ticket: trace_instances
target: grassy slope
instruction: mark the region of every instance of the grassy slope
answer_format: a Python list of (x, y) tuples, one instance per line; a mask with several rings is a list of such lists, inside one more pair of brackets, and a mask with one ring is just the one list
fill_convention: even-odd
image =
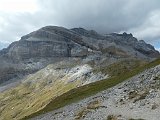
[(145, 70), (146, 69), (153, 67), (160, 64), (160, 59), (158, 59), (146, 65), (137, 67), (132, 70), (131, 70), (128, 72), (124, 71), (122, 75), (122, 72), (119, 76), (110, 78), (110, 79), (100, 81), (93, 83), (77, 88), (73, 89), (66, 93), (54, 99), (45, 107), (39, 111), (32, 114), (22, 119), (23, 120), (29, 119), (42, 114), (59, 108), (69, 104), (73, 103), (95, 94), (103, 90), (107, 89), (116, 85), (137, 74)]
[[(1, 120), (1, 116), (4, 120), (9, 120), (14, 118), (15, 119), (19, 119), (26, 115), (29, 115), (43, 108), (47, 104), (48, 104), (50, 100), (58, 95), (61, 95), (66, 92), (76, 87), (76, 83), (64, 85), (63, 83), (59, 83), (54, 86), (53, 85), (52, 89), (50, 88), (43, 90), (37, 93), (32, 92), (32, 90), (30, 91), (29, 92), (28, 87), (23, 86), (23, 85), (13, 90), (8, 92), (4, 97), (7, 99), (3, 101), (1, 101), (0, 105), (2, 105), (1, 108), (4, 110), (0, 111), (3, 113), (0, 113), (0, 118)], [(59, 88), (57, 90), (56, 85)], [(3, 104), (5, 107), (3, 108)], [(65, 87), (60, 87), (63, 86)], [(11, 97), (8, 97), (9, 96)]]
[[(45, 76), (45, 70), (41, 70), (41, 71), (29, 76), (25, 79), (27, 81), (26, 82), (21, 84), (16, 87), (6, 91), (0, 93), (0, 119), (7, 120), (15, 119), (17, 120), (33, 113), (36, 111), (38, 111), (44, 107), (54, 98), (65, 93), (66, 92), (74, 88), (78, 85), (79, 85), (80, 81), (71, 82), (67, 84), (66, 85), (65, 80), (60, 82), (60, 80), (59, 79), (54, 81), (54, 79), (53, 77), (55, 77), (52, 72), (48, 75)], [(48, 81), (53, 80), (54, 82), (54, 84), (48, 84), (47, 85)], [(52, 65), (47, 67), (48, 68), (52, 69)], [(31, 83), (29, 82), (33, 81), (36, 80), (36, 82)]]

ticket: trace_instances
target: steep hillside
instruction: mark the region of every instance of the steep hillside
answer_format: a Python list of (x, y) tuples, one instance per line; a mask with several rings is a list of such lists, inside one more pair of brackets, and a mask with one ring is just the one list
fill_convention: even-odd
[[(88, 120), (96, 119), (105, 120), (103, 119), (110, 120), (120, 120), (118, 119), (127, 120), (158, 120), (160, 116), (159, 114), (160, 108), (160, 59), (130, 72), (113, 79), (109, 79), (84, 86), (77, 89), (72, 90), (60, 97), (54, 100), (49, 104), (42, 110), (28, 117), (29, 118), (36, 117), (31, 120), (54, 120), (52, 119), (61, 120), (81, 120), (79, 119)], [(93, 93), (97, 93), (97, 94), (87, 98), (86, 97), (91, 95)], [(65, 105), (67, 106), (60, 108)], [(52, 110), (55, 111), (48, 112)], [(121, 84), (116, 85), (117, 83)], [(113, 85), (117, 86), (112, 87)], [(86, 99), (81, 100), (82, 98)], [(127, 79), (129, 77), (132, 78)], [(101, 92), (99, 91), (104, 90)], [(128, 80), (124, 81), (126, 79)]]
[(110, 34), (102, 35), (92, 30), (86, 30), (82, 28), (78, 28), (68, 29), (62, 27), (52, 26), (47, 26), (24, 36), (18, 41), (14, 42), (7, 48), (0, 51), (0, 67), (1, 65), (0, 72), (1, 72), (0, 77), (0, 84), (10, 80), (15, 79), (21, 78), (28, 74), (33, 73), (45, 67), (49, 64), (69, 58), (79, 58), (84, 59), (88, 58), (93, 60), (93, 61), (101, 58), (104, 59), (113, 58), (119, 59), (129, 57), (135, 57), (141, 59), (146, 59), (151, 60), (159, 56), (159, 52), (155, 50), (153, 46), (144, 42), (143, 40), (138, 40), (131, 35), (133, 34), (122, 33), (124, 34), (114, 34), (116, 33)]
[[(97, 82), (86, 85), (72, 90), (54, 99), (45, 107), (41, 110), (25, 118), (31, 118), (38, 115), (51, 111), (72, 103), (80, 100), (101, 91), (114, 86), (119, 83), (120, 83), (129, 78), (135, 75), (144, 70), (160, 64), (160, 60), (157, 60), (153, 62), (144, 66), (138, 67), (129, 72), (124, 72), (120, 73), (120, 75), (116, 77), (112, 77), (106, 80), (104, 80)], [(118, 68), (114, 68), (115, 70)]]
[(154, 66), (160, 63), (159, 60), (153, 62), (149, 64), (147, 64), (160, 56), (159, 52), (155, 50), (153, 46), (144, 42), (143, 40), (138, 40), (130, 34), (125, 33), (121, 34), (117, 34), (115, 33), (102, 35), (93, 30), (87, 30), (80, 28), (67, 29), (62, 27), (52, 26), (47, 26), (24, 36), (18, 41), (14, 42), (7, 48), (0, 51), (0, 119), (5, 120), (15, 119), (18, 120), (22, 118), (29, 118), (51, 111), (87, 97), (91, 95), (114, 86), (119, 83), (139, 73), (146, 69)]
[(79, 61), (75, 60), (69, 61), (63, 61), (57, 64), (52, 64), (34, 74), (32, 74), (23, 79), (20, 84), (13, 88), (0, 93), (0, 104), (1, 102), (0, 111), (0, 119), (4, 120), (15, 119), (19, 119), (34, 113), (46, 107), (52, 100), (57, 99), (58, 96), (62, 96), (66, 93), (73, 89), (78, 88), (80, 88), (80, 86), (84, 86), (91, 83), (102, 80), (103, 79), (113, 78), (118, 75), (126, 72), (136, 68), (137, 67), (142, 66), (147, 63), (145, 62), (140, 60), (134, 59), (125, 59), (127, 60), (119, 61), (119, 62), (108, 65), (104, 71), (104, 67), (102, 70), (98, 68), (92, 64), (92, 66), (88, 64), (83, 64)]

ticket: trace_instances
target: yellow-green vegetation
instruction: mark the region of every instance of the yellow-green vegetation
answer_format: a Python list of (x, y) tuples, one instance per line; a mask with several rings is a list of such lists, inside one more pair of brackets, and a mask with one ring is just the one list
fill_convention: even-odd
[(118, 76), (124, 73), (131, 71), (136, 68), (142, 66), (143, 66), (148, 63), (145, 61), (144, 61), (137, 59), (128, 59), (126, 60), (125, 60), (118, 62), (112, 64), (106, 67), (104, 66), (105, 67), (96, 68), (95, 71), (96, 72), (102, 71), (101, 72), (106, 74), (106, 73), (113, 77), (114, 76)]
[(100, 46), (102, 53), (109, 53), (111, 55), (117, 55), (127, 57), (129, 57), (127, 53), (124, 51), (120, 49), (113, 46), (111, 46), (107, 48), (104, 49), (101, 45)]
[[(67, 92), (62, 95), (59, 96), (54, 99), (47, 105), (42, 109), (41, 110), (34, 113), (22, 119), (26, 119), (31, 118), (44, 113), (54, 110), (69, 104), (75, 102), (76, 102), (87, 97), (88, 97), (101, 91), (107, 89), (116, 85), (135, 75), (136, 75), (141, 72), (152, 67), (156, 66), (160, 64), (160, 59), (158, 59), (148, 64), (141, 66), (137, 66), (137, 68), (135, 68), (127, 72), (123, 73), (122, 73), (118, 76), (113, 77), (105, 80), (98, 81), (94, 83), (90, 83), (90, 84), (79, 87), (71, 90)], [(117, 67), (116, 69), (118, 69)]]
[(47, 70), (48, 69), (47, 73), (44, 73), (47, 71), (45, 70), (40, 71), (35, 74), (28, 76), (24, 81), (24, 82), (16, 87), (2, 93), (0, 93), (0, 119), (3, 120), (8, 120), (15, 119), (17, 120), (22, 118), (42, 109), (51, 101), (58, 96), (59, 96), (72, 89), (77, 87), (81, 82), (79, 80), (67, 83), (67, 77), (63, 77), (63, 80), (61, 80), (57, 78), (52, 78), (56, 75), (52, 76), (52, 71), (50, 72), (52, 66), (48, 66)]
[[(17, 119), (15, 120), (22, 119), (26, 119), (31, 118), (33, 117), (64, 106), (73, 102), (75, 102), (84, 98), (111, 87), (117, 84), (138, 73), (144, 70), (144, 69), (152, 67), (160, 63), (158, 60), (151, 63), (145, 66), (141, 66), (145, 64), (145, 62), (137, 60), (133, 60), (132, 63), (126, 61), (122, 61), (118, 63), (113, 64), (109, 66), (105, 69), (99, 69), (95, 70), (96, 72), (101, 71), (107, 74), (109, 73), (112, 77), (106, 80), (104, 80), (89, 84), (82, 87), (76, 87), (81, 85), (81, 80), (78, 80), (69, 82), (68, 75), (64, 76), (59, 75), (59, 72), (56, 73), (57, 70), (61, 70), (62, 67), (65, 68), (65, 65), (61, 65), (55, 68), (53, 65), (50, 65), (46, 68), (36, 73), (37, 74), (30, 75), (19, 85), (16, 87), (2, 93), (0, 93), (0, 119), (4, 120)], [(98, 103), (92, 103), (89, 105), (87, 110), (92, 110), (88, 108), (91, 108), (96, 109), (96, 107), (99, 107)], [(121, 71), (120, 73), (117, 71)]]
[[(42, 89), (38, 92), (34, 90), (34, 87), (30, 88), (25, 85), (25, 83), (23, 86), (23, 84), (13, 89), (8, 91), (1, 94), (0, 93), (1, 99), (0, 97), (1, 104), (1, 108), (0, 113), (1, 119), (8, 120), (15, 118), (15, 119), (19, 119), (25, 116), (35, 112), (43, 108), (54, 98), (76, 87), (77, 84), (78, 86), (78, 82), (76, 83), (65, 84), (60, 82), (55, 82), (53, 86), (51, 87), (48, 86), (48, 88), (46, 87)], [(3, 99), (4, 98), (6, 99)]]
[(85, 118), (86, 115), (90, 112), (92, 111), (90, 110), (94, 110), (102, 106), (100, 106), (100, 101), (96, 100), (91, 102), (84, 108), (83, 108), (79, 111), (78, 112), (75, 116), (75, 118), (76, 120), (80, 120), (84, 118)]

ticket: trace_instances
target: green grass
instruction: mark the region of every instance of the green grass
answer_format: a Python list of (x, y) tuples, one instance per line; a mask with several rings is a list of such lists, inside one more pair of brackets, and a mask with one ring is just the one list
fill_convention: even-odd
[(160, 59), (158, 59), (146, 65), (142, 66), (140, 66), (136, 68), (131, 71), (127, 72), (116, 77), (111, 78), (104, 80), (103, 80), (93, 83), (77, 88), (73, 89), (62, 95), (61, 95), (54, 99), (47, 105), (42, 109), (41, 110), (23, 118), (22, 120), (24, 120), (35, 117), (36, 116), (40, 115), (44, 113), (46, 113), (50, 111), (55, 110), (57, 109), (78, 101), (95, 94), (101, 91), (105, 90), (114, 86), (128, 79), (129, 78), (134, 76), (143, 71), (147, 69), (155, 66), (160, 64)]
[(145, 61), (144, 61), (137, 59), (126, 59), (128, 60), (123, 60), (119, 62), (114, 63), (106, 67), (107, 66), (101, 67), (99, 67), (94, 70), (94, 72), (101, 72), (105, 74), (107, 73), (108, 74), (111, 76), (118, 76), (124, 73), (131, 71), (136, 68), (140, 66), (142, 66), (148, 63)]
[[(52, 79), (50, 78), (54, 77), (52, 75), (48, 77), (41, 77), (43, 71), (30, 76), (24, 80), (28, 80), (26, 82), (21, 84), (16, 87), (0, 93), (0, 120), (10, 120), (14, 119), (18, 120), (22, 118), (35, 112), (36, 111), (38, 111), (44, 107), (54, 98), (58, 96), (63, 94), (71, 89), (75, 88), (76, 86), (80, 84), (80, 81), (78, 80), (74, 82), (71, 82), (67, 84), (63, 81), (59, 81), (59, 79), (58, 79), (52, 84), (46, 85), (47, 81)], [(37, 79), (35, 78), (39, 78), (40, 75), (41, 79), (41, 80), (31, 84), (31, 81)]]

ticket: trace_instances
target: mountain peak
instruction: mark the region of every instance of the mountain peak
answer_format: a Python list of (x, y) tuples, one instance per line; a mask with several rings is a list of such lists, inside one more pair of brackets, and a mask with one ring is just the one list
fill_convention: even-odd
[[(139, 41), (130, 34), (125, 33), (121, 34), (113, 33), (106, 35), (100, 34), (93, 30), (87, 30), (83, 28), (78, 28), (68, 29), (63, 27), (53, 26), (45, 26), (22, 37), (21, 40), (14, 42), (7, 48), (0, 51), (0, 62), (6, 64), (3, 64), (4, 68), (8, 70), (9, 63), (15, 70), (18, 63), (24, 65), (20, 70), (16, 70), (16, 75), (19, 76), (19, 71), (22, 71), (21, 75), (22, 74), (29, 72), (35, 71), (45, 66), (51, 62), (55, 61), (55, 62), (66, 58), (93, 59), (99, 59), (98, 56), (103, 58), (124, 58), (131, 57), (141, 59), (148, 59), (150, 60), (159, 57), (159, 52), (155, 50), (152, 45), (148, 44), (141, 40)], [(26, 68), (29, 62), (32, 61), (34, 65), (30, 69), (32, 71), (26, 69), (22, 70), (26, 65)], [(12, 78), (12, 73), (11, 77), (3, 78), (2, 77), (3, 81)], [(2, 81), (1, 78), (0, 76), (0, 81)]]
[[(0, 91), (5, 92), (0, 97), (0, 102), (4, 104), (0, 106), (1, 119), (20, 119), (26, 116), (31, 116), (40, 112), (49, 107), (50, 109), (50, 104), (57, 108), (53, 103), (59, 105), (54, 101), (59, 101), (59, 96), (62, 101), (61, 96), (72, 95), (83, 86), (82, 91), (83, 93), (88, 91), (87, 94), (95, 90), (102, 90), (108, 86), (109, 87), (116, 84), (137, 74), (144, 69), (146, 69), (146, 65), (144, 68), (142, 66), (160, 56), (159, 52), (154, 49), (154, 47), (142, 40), (138, 41), (132, 34), (123, 33), (121, 34), (113, 33), (106, 35), (100, 34), (93, 30), (87, 30), (83, 28), (78, 28), (68, 29), (63, 27), (53, 26), (46, 26), (30, 33), (22, 37), (21, 40), (14, 42), (7, 48), (0, 51), (0, 84), (5, 84), (2, 88), (0, 85)], [(97, 109), (98, 102), (97, 101), (90, 104), (83, 110), (87, 109), (91, 110), (92, 108)], [(151, 63), (148, 68), (155, 65), (159, 64), (159, 60)], [(126, 85), (122, 92), (126, 91)], [(78, 115), (82, 116), (83, 111)], [(14, 89), (9, 89), (11, 85)], [(98, 83), (98, 87), (94, 86)], [(138, 83), (134, 80), (136, 84)], [(143, 83), (144, 80), (140, 82)], [(79, 95), (84, 95), (80, 93)], [(108, 106), (103, 108), (108, 108)], [(113, 82), (113, 84), (109, 83)]]
[(79, 27), (80, 28), (72, 28), (71, 30), (81, 35), (89, 37), (99, 37), (100, 35), (94, 30), (87, 30), (83, 28)]

